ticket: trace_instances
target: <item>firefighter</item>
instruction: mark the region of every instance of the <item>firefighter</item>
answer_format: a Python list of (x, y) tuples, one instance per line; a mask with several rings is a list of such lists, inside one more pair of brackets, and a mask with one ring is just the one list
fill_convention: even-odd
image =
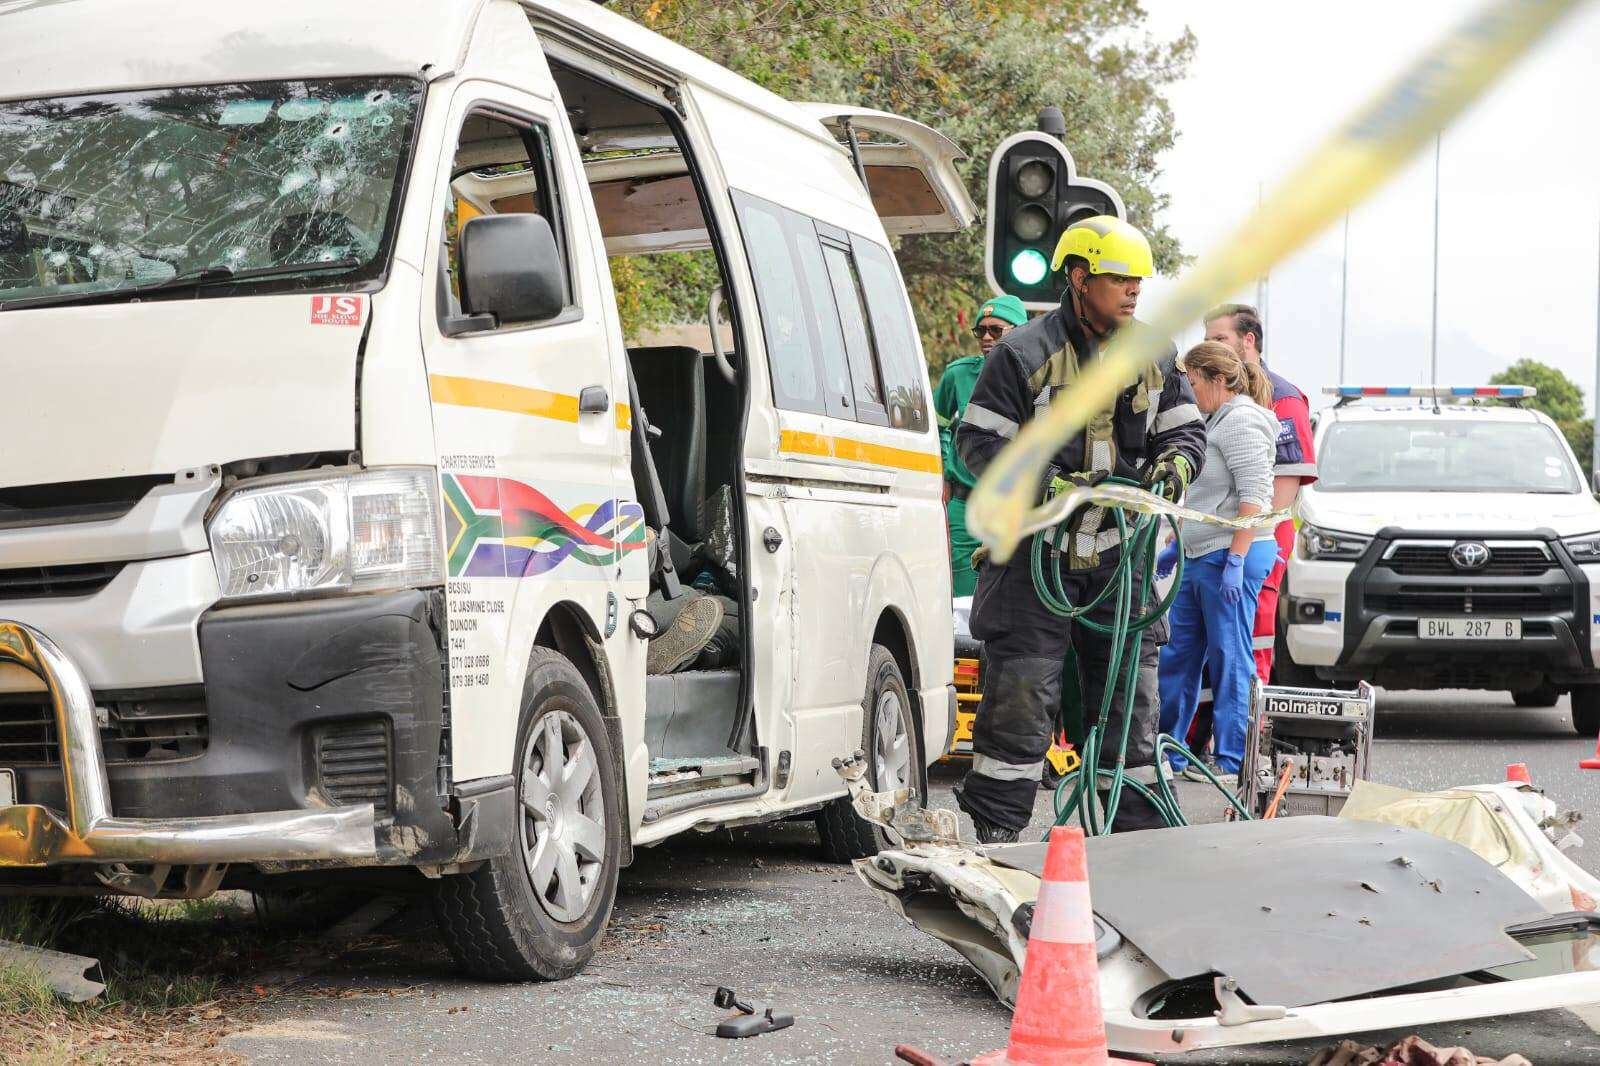
[(954, 449), (955, 429), (970, 397), (985, 357), (1006, 333), (1027, 321), (1026, 310), (1018, 297), (1003, 295), (986, 301), (980, 307), (972, 332), (979, 343), (980, 355), (957, 358), (946, 367), (935, 392), (935, 406), (940, 432), (946, 494), (953, 597), (971, 597), (976, 584), (976, 575), (971, 559), (973, 552), (979, 545), (967, 530), (965, 522), (966, 499), (977, 480), (960, 460)]
[[(1097, 717), (1107, 683), (1111, 638), (1051, 614), (1036, 593), (1027, 550), (1019, 550), (1004, 566), (987, 561), (980, 569), (971, 618), (972, 635), (984, 641), (987, 660), (983, 701), (974, 726), (974, 765), (955, 793), (958, 804), (972, 817), (981, 843), (1011, 842), (1030, 819), (1062, 687), (1063, 660), (1070, 647), (1078, 662), (1085, 715)], [(1005, 335), (987, 357), (956, 434), (957, 453), (970, 471), (979, 476), (1033, 414), (1074, 383), (1117, 330), (1149, 328), (1133, 319), (1142, 281), (1154, 273), (1149, 242), (1136, 228), (1112, 216), (1095, 216), (1070, 225), (1058, 242), (1051, 269), (1065, 269), (1069, 283), (1060, 305)], [(1169, 339), (1166, 356), (1125, 383), (1111, 410), (1100, 413), (1057, 453), (1040, 486), (1041, 494), (1056, 493), (1112, 475), (1136, 480), (1178, 500), (1200, 467), (1205, 449), (1204, 421)], [(1046, 562), (1061, 568), (1064, 588), (1073, 603), (1088, 604), (1109, 582), (1121, 548), (1114, 517), (1101, 507), (1087, 507), (1070, 516), (1066, 550)], [(1157, 692), (1157, 625), (1142, 633), (1126, 764), (1129, 780), (1155, 784), (1154, 745), (1159, 708)], [(1131, 790), (1123, 791), (1113, 831), (1162, 826), (1153, 805)], [(1101, 766), (1115, 766), (1120, 746), (1124, 692), (1114, 694)], [(1091, 616), (1103, 624), (1114, 618), (1115, 597), (1109, 597)]]

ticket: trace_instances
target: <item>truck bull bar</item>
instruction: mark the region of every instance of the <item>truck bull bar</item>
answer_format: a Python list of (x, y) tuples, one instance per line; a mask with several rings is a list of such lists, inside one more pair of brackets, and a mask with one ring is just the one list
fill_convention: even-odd
[(0, 619), (0, 665), (14, 663), (38, 677), (48, 690), (58, 737), (67, 808), (65, 816), (42, 805), (18, 803), (0, 808), (0, 867), (36, 867), (72, 863), (149, 863), (169, 865), (209, 865), (236, 862), (361, 859), (375, 856), (374, 807), (368, 804), (313, 811), (298, 810), (180, 818), (117, 818), (111, 813), (108, 780), (91, 690), (79, 669), (48, 637), (24, 623)]

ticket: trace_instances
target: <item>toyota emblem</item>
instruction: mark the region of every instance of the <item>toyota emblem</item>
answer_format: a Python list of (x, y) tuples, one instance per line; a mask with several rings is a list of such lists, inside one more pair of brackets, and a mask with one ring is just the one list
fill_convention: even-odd
[(1454, 545), (1450, 552), (1450, 560), (1457, 569), (1470, 571), (1479, 570), (1487, 565), (1491, 556), (1490, 550), (1485, 544), (1477, 542), (1462, 542)]

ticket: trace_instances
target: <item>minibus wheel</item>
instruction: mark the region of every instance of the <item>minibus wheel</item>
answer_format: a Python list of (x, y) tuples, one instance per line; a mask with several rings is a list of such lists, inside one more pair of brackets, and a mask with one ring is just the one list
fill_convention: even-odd
[[(866, 691), (863, 701), (863, 734), (860, 749), (866, 753), (869, 778), (875, 791), (886, 791), (909, 786), (917, 802), (926, 805), (923, 777), (922, 747), (905, 680), (895, 659), (884, 646), (873, 644), (869, 658)], [(875, 855), (892, 843), (881, 829), (857, 816), (847, 795), (831, 801), (817, 812), (816, 821), (825, 859), (831, 862), (846, 862)]]
[(559, 980), (575, 975), (587, 964), (603, 934), (614, 903), (624, 825), (615, 786), (614, 755), (601, 713), (583, 677), (563, 655), (536, 646), (530, 657), (519, 724), (513, 774), (517, 800), (511, 850), (485, 862), (473, 872), (446, 876), (435, 882), (435, 913), (441, 933), (459, 968), (472, 976), (493, 980)]

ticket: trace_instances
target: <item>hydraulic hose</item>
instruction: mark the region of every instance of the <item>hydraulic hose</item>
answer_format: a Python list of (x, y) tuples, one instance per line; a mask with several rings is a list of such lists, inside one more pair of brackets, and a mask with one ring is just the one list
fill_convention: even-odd
[[(1225, 797), (1240, 818), (1251, 819), (1251, 813), (1181, 741), (1162, 733), (1155, 743), (1156, 789), (1126, 777), (1126, 751), (1133, 718), (1142, 633), (1165, 615), (1176, 598), (1184, 565), (1181, 536), (1174, 508), (1163, 510), (1102, 499), (1114, 518), (1121, 541), (1121, 553), (1109, 581), (1088, 604), (1074, 605), (1064, 590), (1058, 557), (1068, 536), (1069, 510), (1057, 523), (1034, 534), (1031, 546), (1031, 570), (1036, 592), (1050, 613), (1110, 637), (1110, 653), (1097, 720), (1086, 732), (1079, 767), (1062, 776), (1054, 795), (1055, 825), (1065, 825), (1075, 814), (1087, 835), (1109, 834), (1126, 786), (1149, 801), (1168, 827), (1188, 825), (1173, 791), (1167, 770), (1167, 754), (1175, 751), (1197, 767)], [(1165, 520), (1180, 545), (1172, 586), (1163, 598), (1151, 605), (1159, 529)], [(1113, 700), (1122, 699), (1121, 734), (1113, 767), (1100, 766)], [(1109, 625), (1088, 616), (1114, 595), (1115, 612)], [(1138, 486), (1125, 479), (1109, 478), (1100, 486)]]

